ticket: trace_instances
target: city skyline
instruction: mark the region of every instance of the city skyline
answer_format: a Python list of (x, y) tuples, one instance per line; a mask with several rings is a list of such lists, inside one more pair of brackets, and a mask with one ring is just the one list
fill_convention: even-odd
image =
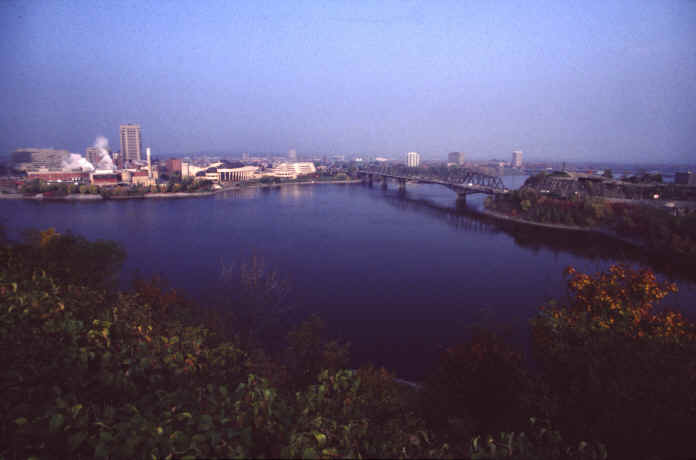
[[(285, 152), (294, 147), (300, 155), (329, 154), (402, 157), (408, 151), (418, 151), (424, 160), (444, 159), (452, 151), (463, 151), (469, 159), (509, 158), (513, 150), (523, 150), (527, 160), (690, 163), (696, 152), (696, 17), (695, 2), (590, 2), (574, 6), (551, 3), (478, 5), (455, 2), (343, 3), (233, 4), (211, 2), (201, 6), (192, 2), (104, 5), (76, 1), (69, 4), (5, 2), (0, 6), (0, 24), (7, 33), (0, 45), (0, 56), (9, 71), (0, 80), (0, 93), (8, 109), (0, 115), (0, 154), (24, 147), (54, 147), (83, 153), (96, 136), (106, 136), (117, 149), (118, 126), (131, 119), (146, 129), (145, 141), (156, 153), (181, 154), (200, 151), (253, 152)], [(129, 9), (130, 22), (118, 22), (120, 10)]]

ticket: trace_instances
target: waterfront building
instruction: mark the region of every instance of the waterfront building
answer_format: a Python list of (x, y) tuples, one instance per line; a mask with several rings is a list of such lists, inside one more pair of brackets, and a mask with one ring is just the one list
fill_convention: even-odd
[(217, 176), (215, 180), (219, 182), (235, 182), (248, 181), (255, 178), (256, 172), (258, 168), (254, 166), (241, 166), (243, 167), (227, 168), (215, 168)]
[(208, 168), (215, 165), (199, 166), (195, 165), (191, 163), (182, 161), (181, 166), (181, 173), (182, 177), (195, 177), (199, 172), (204, 171)]
[(512, 156), (511, 166), (515, 168), (520, 168), (522, 167), (522, 163), (523, 153), (521, 150), (515, 150), (517, 151), (513, 151)]
[(121, 182), (122, 178), (121, 173), (117, 173), (112, 171), (105, 171), (95, 170), (89, 176), (91, 184), (101, 186), (114, 186)]
[(406, 162), (408, 167), (418, 167), (420, 163), (420, 155), (416, 152), (408, 152), (406, 156)]
[(464, 164), (465, 156), (463, 152), (452, 152), (448, 154), (448, 163), (460, 166)]
[(167, 171), (171, 174), (177, 172), (181, 173), (182, 171), (182, 159), (171, 158), (166, 160), (165, 165)]
[(80, 171), (49, 171), (45, 170), (43, 171), (27, 171), (27, 176), (29, 180), (39, 179), (39, 180), (47, 182), (63, 182), (80, 183), (89, 181), (89, 173)]
[(141, 159), (142, 144), (141, 137), (141, 127), (137, 124), (124, 124), (120, 126), (120, 130), (121, 160), (124, 165), (131, 161), (140, 161)]
[(13, 152), (11, 158), (15, 169), (25, 171), (37, 171), (41, 170), (48, 171), (61, 171), (62, 167), (63, 161), (69, 158), (70, 154), (67, 150), (63, 150), (43, 148), (20, 148)]
[(298, 176), (316, 173), (316, 168), (313, 162), (294, 162), (292, 163), (281, 163), (270, 169), (266, 175), (269, 175), (273, 177), (294, 179)]
[(136, 170), (131, 173), (131, 183), (134, 185), (141, 185), (146, 186), (155, 185), (156, 183), (155, 179), (150, 176), (149, 171), (145, 170)]

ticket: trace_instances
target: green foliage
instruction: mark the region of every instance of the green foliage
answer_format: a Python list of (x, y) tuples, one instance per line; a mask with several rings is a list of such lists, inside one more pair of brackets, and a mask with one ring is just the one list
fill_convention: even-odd
[(36, 269), (51, 273), (51, 277), (58, 283), (105, 287), (113, 283), (125, 257), (125, 253), (119, 245), (113, 242), (101, 240), (90, 242), (83, 237), (75, 235), (71, 233), (59, 234), (52, 227), (44, 231), (29, 231), (24, 233), (24, 243), (0, 248), (0, 254), (5, 263), (5, 269), (11, 271), (17, 279), (30, 278)]
[(612, 231), (619, 235), (642, 241), (648, 248), (662, 250), (667, 249), (679, 254), (696, 255), (696, 213), (683, 216), (673, 216), (664, 210), (648, 206), (619, 203), (611, 203), (598, 198), (573, 199), (569, 200), (554, 198), (538, 192), (531, 188), (523, 188), (506, 195), (486, 200), (486, 207), (497, 212), (535, 222), (597, 228)]
[(472, 439), (469, 457), (474, 460), (489, 460), (505, 458), (530, 459), (558, 459), (569, 460), (576, 459), (601, 460), (609, 458), (606, 447), (600, 443), (588, 443), (581, 440), (576, 446), (571, 446), (564, 442), (560, 432), (552, 429), (548, 421), (530, 418), (529, 422), (531, 426), (528, 434), (524, 432), (501, 432), (498, 437), (490, 436), (483, 438), (479, 436)]
[[(479, 333), (469, 343), (449, 348), (422, 390), (401, 383), (383, 369), (344, 370), (348, 362), (347, 346), (325, 339), (325, 324), (313, 317), (289, 332), (279, 355), (265, 354), (252, 342), (199, 323), (197, 307), (159, 280), (137, 280), (130, 291), (114, 292), (107, 288), (124, 255), (117, 246), (48, 231), (32, 233), (22, 244), (3, 243), (0, 253), (0, 349), (4, 361), (0, 376), (0, 457), (119, 458), (279, 457), (424, 458), (510, 458), (607, 459), (603, 445), (581, 440), (604, 439), (618, 457), (653, 455), (668, 457), (689, 452), (690, 443), (687, 430), (694, 413), (696, 327), (674, 312), (653, 313), (653, 305), (673, 288), (657, 281), (649, 272), (635, 273), (618, 268), (595, 278), (570, 272), (570, 304), (543, 310), (533, 322), (534, 349), (541, 369), (541, 378), (530, 375), (522, 356), (491, 333)], [(247, 284), (259, 290), (274, 289), (274, 279), (254, 269), (243, 273)], [(531, 430), (524, 420), (536, 412), (563, 430), (566, 440), (546, 422), (532, 419)], [(276, 294), (257, 296), (259, 303), (275, 302)]]
[(426, 416), (431, 423), (451, 432), (453, 438), (467, 434), (492, 432), (494, 430), (517, 430), (524, 426), (528, 412), (533, 409), (525, 402), (526, 396), (531, 392), (532, 382), (524, 367), (522, 355), (515, 351), (495, 334), (485, 331), (476, 331), (470, 342), (449, 348), (443, 354), (435, 371), (429, 378), (421, 395)]
[(569, 304), (561, 306), (549, 306), (541, 310), (533, 322), (533, 340), (535, 355), (544, 379), (550, 387), (560, 428), (571, 436), (587, 436), (605, 440), (611, 451), (625, 458), (645, 458), (651, 456), (686, 459), (693, 451), (689, 435), (696, 411), (696, 326), (677, 313), (669, 311), (653, 312), (656, 303), (677, 288), (672, 284), (658, 282), (648, 270), (636, 271), (614, 265), (609, 271), (591, 276), (568, 270)]

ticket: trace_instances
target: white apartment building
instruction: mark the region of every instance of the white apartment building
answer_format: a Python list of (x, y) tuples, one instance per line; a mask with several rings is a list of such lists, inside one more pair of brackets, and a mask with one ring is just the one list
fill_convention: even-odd
[(416, 152), (408, 152), (406, 156), (406, 162), (408, 167), (418, 167), (420, 163), (420, 155)]

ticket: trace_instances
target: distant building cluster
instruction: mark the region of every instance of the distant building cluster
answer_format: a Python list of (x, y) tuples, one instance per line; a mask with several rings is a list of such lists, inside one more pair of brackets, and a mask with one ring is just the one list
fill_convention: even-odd
[(95, 145), (85, 148), (85, 156), (60, 149), (36, 148), (19, 148), (12, 153), (11, 158), (14, 169), (26, 172), (29, 179), (37, 179), (50, 182), (87, 183), (98, 185), (107, 185), (128, 184), (149, 186), (157, 183), (159, 172), (152, 164), (150, 147), (146, 149), (146, 160), (142, 159), (141, 127), (136, 124), (120, 125), (121, 151), (113, 153), (108, 147), (108, 142), (104, 137), (97, 138)]
[[(141, 125), (130, 123), (119, 125), (120, 151), (112, 152), (108, 147), (108, 140), (102, 137), (97, 138), (95, 145), (86, 148), (84, 156), (64, 150), (41, 148), (18, 148), (11, 156), (14, 169), (26, 172), (28, 179), (37, 179), (49, 182), (60, 182), (106, 186), (128, 185), (159, 186), (160, 173), (183, 178), (189, 178), (195, 181), (208, 180), (218, 185), (262, 179), (266, 177), (285, 179), (296, 179), (301, 176), (318, 173), (314, 162), (304, 161), (296, 161), (297, 153), (295, 149), (290, 149), (286, 157), (274, 158), (272, 162), (267, 162), (250, 159), (247, 152), (241, 158), (247, 163), (224, 161), (189, 160), (180, 158), (170, 158), (153, 166), (150, 147), (146, 148), (143, 157)], [(256, 165), (250, 165), (249, 161), (254, 161)]]

